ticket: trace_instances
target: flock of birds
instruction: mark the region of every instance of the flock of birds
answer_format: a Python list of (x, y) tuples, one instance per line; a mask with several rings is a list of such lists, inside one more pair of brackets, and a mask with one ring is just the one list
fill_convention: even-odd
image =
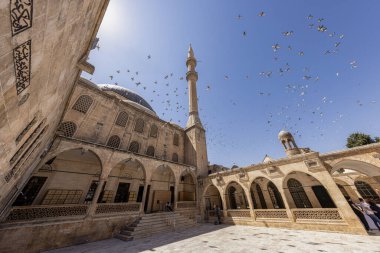
[[(306, 105), (307, 95), (316, 83), (320, 81), (321, 76), (312, 72), (310, 66), (305, 66), (302, 71), (292, 67), (291, 60), (286, 61), (287, 56), (304, 57), (308, 52), (297, 48), (288, 42), (297, 35), (297, 31), (291, 30), (282, 31), (280, 38), (283, 42), (274, 42), (271, 46), (273, 53), (273, 67), (278, 65), (277, 69), (263, 70), (258, 73), (258, 79), (267, 79), (275, 77), (284, 77), (289, 73), (297, 73), (301, 71), (300, 78), (297, 83), (285, 84), (285, 92), (296, 96), (297, 101), (295, 105), (284, 104), (276, 111), (269, 113), (266, 120), (266, 131), (278, 131), (278, 124), (273, 123), (282, 122), (282, 127), (294, 133), (298, 138), (302, 138), (302, 134), (299, 128), (301, 121), (308, 120), (309, 124), (314, 125), (319, 136), (314, 136), (320, 138), (324, 136), (323, 128), (316, 122), (324, 122), (324, 118), (326, 114), (327, 106), (334, 103), (334, 99), (327, 96), (320, 97), (320, 105), (314, 108), (310, 108)], [(110, 83), (118, 85), (119, 76), (122, 71), (128, 76), (129, 80), (122, 80), (123, 84), (129, 85), (133, 84), (135, 91), (140, 89), (152, 92), (149, 101), (152, 103), (162, 103), (164, 110), (158, 114), (171, 122), (177, 118), (175, 123), (183, 125), (181, 119), (187, 118), (188, 112), (187, 102), (183, 105), (183, 101), (187, 101), (187, 87), (184, 83), (184, 76), (175, 74), (171, 72), (164, 75), (160, 78), (151, 82), (143, 82), (141, 73), (144, 71), (126, 69), (118, 69), (108, 76)], [(325, 49), (321, 54), (326, 56), (338, 54), (340, 51), (345, 37), (344, 34), (330, 31), (325, 18), (317, 18), (312, 15), (308, 15), (305, 19), (305, 26), (309, 29), (318, 33), (322, 34), (331, 39), (330, 47)], [(200, 114), (205, 128), (207, 132), (207, 146), (220, 146), (233, 148), (239, 144), (227, 138), (224, 131), (228, 131), (228, 126), (237, 123), (232, 120), (225, 122), (224, 126), (212, 124), (208, 124), (216, 119), (216, 116), (211, 114)], [(211, 84), (198, 84), (198, 89), (205, 89), (206, 92), (198, 92), (198, 96), (201, 100), (203, 95), (210, 93), (213, 89)], [(347, 66), (353, 70), (358, 68), (358, 61), (354, 59), (347, 63)], [(333, 117), (332, 124), (336, 123), (344, 117), (343, 113), (337, 112)], [(257, 96), (272, 96), (272, 92), (268, 91), (264, 89), (258, 91)], [(236, 106), (241, 102), (237, 100), (229, 99), (230, 106)], [(260, 18), (265, 18), (268, 13), (261, 11), (256, 15)], [(232, 79), (228, 73), (224, 73), (223, 76), (226, 81)], [(244, 17), (240, 14), (235, 17), (239, 21), (243, 21)], [(358, 100), (356, 102), (359, 107), (365, 105), (363, 101)], [(242, 37), (248, 36), (248, 31), (242, 31)], [(152, 55), (146, 55), (146, 61), (151, 61)], [(96, 50), (101, 50), (100, 44), (96, 44)], [(335, 75), (339, 78), (339, 71), (335, 71)], [(244, 75), (245, 79), (250, 79), (250, 75)], [(369, 102), (375, 104), (375, 99)], [(199, 111), (204, 111), (201, 107)], [(277, 129), (273, 129), (274, 124)], [(308, 114), (312, 116), (305, 116)]]

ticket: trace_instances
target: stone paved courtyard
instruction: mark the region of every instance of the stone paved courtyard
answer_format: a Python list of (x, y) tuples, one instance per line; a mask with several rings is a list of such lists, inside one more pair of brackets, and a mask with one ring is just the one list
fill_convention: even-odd
[(284, 252), (343, 252), (347, 253), (354, 252), (380, 252), (380, 236), (363, 236), (333, 233), (267, 228), (262, 228), (247, 226), (229, 226), (201, 225), (185, 231), (168, 233), (161, 235), (157, 235), (149, 238), (126, 242), (115, 239), (111, 239), (85, 244), (49, 251), (51, 253), (74, 253), (126, 252), (130, 253), (135, 252), (245, 252), (274, 252), (279, 253)]

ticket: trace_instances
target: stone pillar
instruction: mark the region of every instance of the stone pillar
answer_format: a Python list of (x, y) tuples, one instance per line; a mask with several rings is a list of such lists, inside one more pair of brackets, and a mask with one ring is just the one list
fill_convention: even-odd
[(295, 220), (293, 216), (293, 214), (289, 205), (288, 200), (286, 196), (285, 191), (283, 188), (282, 182), (283, 178), (276, 178), (278, 179), (273, 179), (272, 181), (277, 188), (281, 195), (282, 200), (284, 204), (287, 214), (287, 215), (292, 222), (295, 222)]
[(144, 212), (144, 207), (146, 199), (148, 184), (145, 180), (144, 183), (144, 188), (143, 195), (140, 207), (140, 214), (143, 214)]
[(358, 234), (368, 234), (358, 218), (353, 211), (344, 197), (340, 190), (331, 176), (328, 171), (317, 172), (312, 174), (326, 189), (336, 206), (339, 210), (343, 218), (347, 223), (351, 231), (349, 232), (354, 232)]
[(243, 188), (244, 190), (245, 195), (249, 205), (251, 217), (254, 219), (255, 219), (254, 207), (253, 204), (252, 199), (250, 195), (250, 190), (245, 188)]
[(175, 211), (177, 209), (178, 195), (179, 184), (177, 183), (175, 183), (174, 192), (174, 201), (173, 210)]
[(97, 187), (92, 201), (87, 211), (87, 215), (86, 218), (88, 218), (94, 216), (96, 211), (98, 199), (101, 193), (106, 180), (104, 178), (100, 178), (99, 182)]

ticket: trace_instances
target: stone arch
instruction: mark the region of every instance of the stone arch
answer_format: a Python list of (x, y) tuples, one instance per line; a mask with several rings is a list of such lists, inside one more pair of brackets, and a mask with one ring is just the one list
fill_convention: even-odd
[(370, 177), (376, 177), (380, 176), (380, 167), (378, 167), (372, 164), (365, 162), (357, 160), (348, 159), (344, 159), (344, 160), (338, 162), (333, 165), (331, 171), (329, 172), (333, 175), (337, 171), (340, 169), (348, 169), (356, 171), (361, 173)]
[(230, 181), (225, 189), (225, 193), (227, 201), (227, 209), (249, 209), (249, 205), (248, 200), (243, 187), (239, 183), (235, 181)]
[(260, 176), (253, 179), (250, 184), (250, 195), (255, 209), (272, 209), (285, 208), (283, 197), (275, 183), (267, 177), (263, 176)]
[[(101, 158), (96, 153), (91, 150), (87, 150), (80, 148), (69, 148), (48, 157), (44, 164), (35, 171), (22, 191), (22, 198), (18, 197), (15, 202), (16, 205), (37, 205), (80, 204), (92, 202), (96, 188), (103, 170)], [(22, 199), (27, 200), (28, 201), (21, 201)]]
[(292, 171), (285, 176), (283, 180), (283, 187), (285, 194), (285, 196), (288, 201), (290, 208), (335, 208), (336, 206), (326, 188), (322, 185), (318, 179), (311, 175), (307, 173), (299, 171)]
[(337, 185), (339, 189), (342, 193), (345, 198), (350, 198), (355, 202), (359, 202), (358, 199), (359, 197), (351, 183), (339, 178), (335, 178), (335, 176), (333, 179), (334, 181)]
[(178, 182), (178, 201), (195, 201), (196, 199), (196, 180), (193, 173), (187, 170), (184, 170), (180, 175)]
[(141, 203), (143, 198), (146, 180), (146, 171), (143, 163), (136, 159), (128, 158), (118, 162), (113, 166), (109, 173), (99, 198), (100, 202), (105, 203), (114, 203), (124, 202)]

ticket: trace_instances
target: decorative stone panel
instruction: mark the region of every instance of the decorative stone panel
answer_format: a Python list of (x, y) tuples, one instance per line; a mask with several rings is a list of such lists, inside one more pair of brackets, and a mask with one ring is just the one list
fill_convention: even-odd
[(134, 212), (138, 212), (140, 209), (140, 204), (138, 203), (109, 203), (111, 204), (105, 203), (107, 204), (98, 204), (96, 210), (95, 214), (104, 214), (117, 213)]
[(246, 210), (228, 210), (227, 212), (229, 217), (240, 218), (249, 218), (251, 217), (250, 210), (248, 209)]
[(11, 24), (12, 34), (13, 36), (26, 30), (32, 27), (33, 7), (33, 0), (11, 0), (10, 3), (10, 12)]
[(325, 223), (336, 222), (340, 222), (338, 223), (344, 222), (342, 217), (339, 212), (338, 209), (334, 208), (314, 208), (310, 209), (292, 209), (293, 215), (296, 222), (312, 222), (310, 223), (317, 222), (321, 222), (321, 221)]
[(30, 85), (31, 60), (31, 40), (28, 40), (28, 41), (18, 46), (14, 49), (13, 50), (14, 63), (16, 82), (16, 87), (17, 95), (19, 95), (24, 89)]
[(83, 216), (86, 214), (88, 206), (86, 205), (67, 205), (63, 206), (38, 206), (18, 207), (13, 207), (10, 213), (6, 220), (11, 222), (16, 221), (22, 221), (40, 219), (56, 217), (75, 216)]
[(260, 220), (277, 219), (289, 219), (289, 218), (285, 209), (265, 209), (261, 210), (255, 210), (256, 220)]

